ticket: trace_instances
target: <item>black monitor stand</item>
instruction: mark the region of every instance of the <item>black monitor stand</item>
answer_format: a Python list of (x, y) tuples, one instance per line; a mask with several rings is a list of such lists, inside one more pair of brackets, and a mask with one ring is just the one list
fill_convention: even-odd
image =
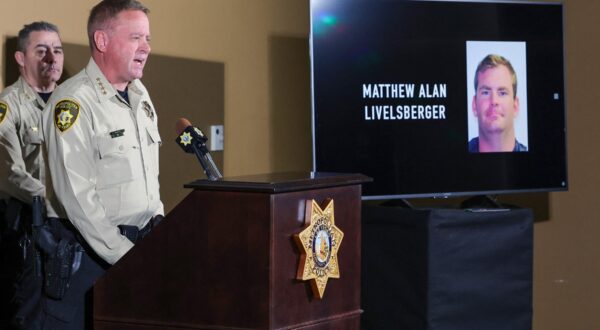
[(496, 196), (486, 195), (477, 195), (464, 200), (460, 205), (460, 209), (501, 209), (506, 208), (497, 200)]
[(494, 208), (477, 202), (477, 207), (465, 209), (384, 207), (380, 205), (362, 204), (362, 281), (361, 306), (365, 312), (361, 317), (362, 329), (460, 330), (473, 329), (531, 329), (532, 320), (533, 246), (533, 212), (526, 208)]

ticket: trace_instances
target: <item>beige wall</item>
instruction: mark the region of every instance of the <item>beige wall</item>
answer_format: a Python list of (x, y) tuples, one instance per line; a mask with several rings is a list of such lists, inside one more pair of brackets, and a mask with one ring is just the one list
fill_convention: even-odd
[[(269, 89), (268, 48), (269, 36), (280, 35), (306, 37), (308, 32), (308, 3), (303, 1), (258, 1), (224, 0), (215, 1), (189, 0), (149, 0), (144, 2), (151, 10), (151, 28), (153, 53), (225, 63), (225, 126), (226, 135), (224, 172), (230, 175), (270, 172), (271, 168)], [(1, 8), (3, 18), (0, 23), (0, 32), (4, 38), (15, 35), (25, 22), (43, 19), (59, 25), (64, 42), (87, 44), (85, 26), (89, 10), (97, 1), (84, 0), (72, 1), (60, 0), (51, 2), (30, 0), (3, 0)]]
[[(309, 169), (310, 149), (300, 150), (301, 157), (285, 151), (286, 143), (297, 146), (309, 138), (309, 108), (306, 73), (298, 68), (307, 65), (308, 56), (303, 45), (308, 33), (308, 0), (217, 0), (145, 0), (151, 11), (153, 53), (206, 61), (224, 63), (225, 85), (225, 132), (224, 173), (229, 176), (291, 169)], [(534, 330), (600, 329), (600, 286), (596, 282), (600, 276), (600, 204), (597, 192), (600, 186), (600, 127), (600, 113), (596, 95), (600, 68), (597, 61), (600, 37), (600, 0), (565, 0), (566, 16), (566, 61), (568, 124), (569, 192), (544, 194), (541, 198), (545, 220), (535, 225), (534, 300)], [(69, 1), (3, 0), (0, 28), (3, 38), (14, 36), (22, 24), (33, 20), (44, 19), (60, 25), (64, 42), (86, 44), (84, 28), (88, 10), (96, 1), (85, 0)], [(524, 205), (537, 204), (536, 198), (516, 196), (517, 203)], [(291, 87), (282, 89), (280, 83)], [(306, 129), (297, 129), (298, 123)], [(162, 167), (162, 173), (170, 169)]]

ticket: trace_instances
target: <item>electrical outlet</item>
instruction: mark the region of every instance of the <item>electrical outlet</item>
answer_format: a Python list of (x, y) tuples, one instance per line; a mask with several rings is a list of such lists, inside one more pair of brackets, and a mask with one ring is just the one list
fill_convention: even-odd
[(210, 150), (213, 151), (219, 151), (223, 150), (224, 133), (223, 132), (223, 125), (211, 125), (210, 128), (210, 134), (209, 138), (210, 144)]

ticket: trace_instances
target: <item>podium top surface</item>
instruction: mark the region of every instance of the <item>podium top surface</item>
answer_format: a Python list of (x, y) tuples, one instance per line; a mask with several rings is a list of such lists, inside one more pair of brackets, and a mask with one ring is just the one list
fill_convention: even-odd
[(279, 193), (322, 188), (360, 184), (372, 181), (372, 179), (362, 174), (314, 172), (291, 172), (289, 173), (272, 173), (247, 176), (225, 177), (221, 180), (214, 181), (204, 180), (198, 180), (184, 185), (184, 187), (199, 190), (238, 191), (249, 192), (272, 193)]

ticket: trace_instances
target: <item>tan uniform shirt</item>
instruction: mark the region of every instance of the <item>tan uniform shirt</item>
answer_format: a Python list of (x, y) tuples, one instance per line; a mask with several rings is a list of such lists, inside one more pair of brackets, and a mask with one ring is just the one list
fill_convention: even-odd
[(5, 199), (13, 197), (31, 205), (33, 196), (44, 196), (45, 192), (44, 183), (44, 162), (41, 147), (42, 142), (41, 123), (42, 110), (46, 104), (21, 76), (13, 85), (4, 89), (0, 96), (0, 198)]
[(86, 68), (56, 89), (43, 113), (43, 128), (52, 183), (52, 192), (49, 186), (49, 197), (56, 198), (66, 214), (58, 215), (69, 219), (99, 256), (113, 265), (132, 247), (132, 243), (119, 233), (117, 226), (123, 224), (144, 227), (152, 216), (165, 213), (159, 192), (159, 147), (161, 143), (157, 125), (157, 117), (146, 89), (138, 79), (128, 85), (129, 104), (122, 98), (101, 72), (92, 58)]

